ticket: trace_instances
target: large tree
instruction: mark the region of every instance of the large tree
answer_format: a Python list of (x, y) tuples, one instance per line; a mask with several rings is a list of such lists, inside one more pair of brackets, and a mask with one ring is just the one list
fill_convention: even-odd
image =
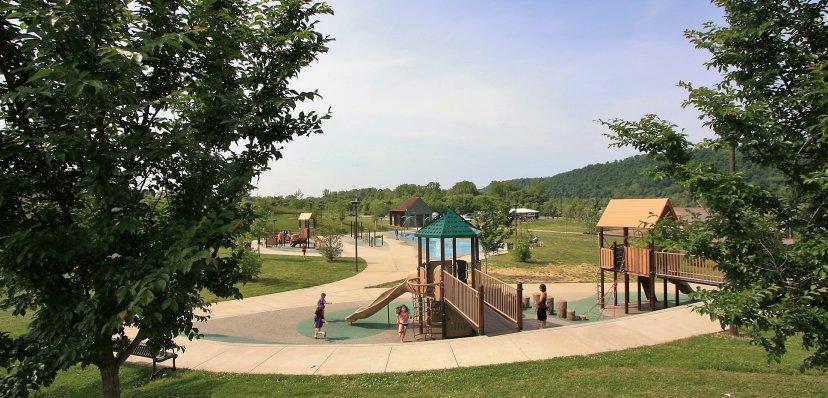
[[(666, 224), (658, 230), (661, 243), (715, 260), (726, 276), (722, 290), (704, 292), (703, 312), (724, 323), (747, 331), (754, 343), (763, 346), (777, 361), (785, 352), (788, 339), (795, 337), (811, 352), (803, 366), (828, 366), (828, 21), (828, 1), (785, 0), (716, 0), (726, 13), (724, 27), (708, 22), (702, 30), (686, 32), (688, 37), (700, 48), (710, 51), (709, 67), (721, 72), (721, 83), (708, 88), (682, 83), (689, 91), (688, 104), (700, 110), (705, 124), (714, 130), (717, 137), (696, 146), (717, 148), (734, 148), (749, 161), (780, 172), (786, 189), (781, 195), (777, 189), (746, 182), (742, 173), (722, 172), (711, 164), (691, 159), (690, 150), (694, 145), (672, 124), (651, 115), (635, 122), (616, 120), (605, 122), (613, 131), (615, 146), (632, 145), (662, 162), (652, 173), (674, 179), (710, 211), (711, 220), (682, 228)], [(784, 241), (786, 234), (794, 239)]]
[(175, 336), (197, 337), (196, 321), (203, 320), (206, 303), (200, 292), (206, 289), (222, 297), (240, 296), (233, 284), (240, 279), (238, 240), (251, 220), (251, 209), (240, 204), (251, 188), (250, 181), (268, 167), (268, 162), (281, 157), (281, 142), (320, 131), (320, 122), (329, 115), (299, 111), (300, 102), (317, 98), (317, 92), (302, 92), (289, 88), (301, 70), (325, 50), (330, 39), (315, 31), (317, 15), (331, 13), (328, 5), (296, 0), (273, 2), (217, 0), (118, 1), (98, 0), (48, 2), (20, 0), (0, 2), (0, 167), (0, 308), (32, 316), (28, 333), (18, 337), (0, 334), (0, 365), (8, 369), (0, 387), (3, 395), (25, 396), (31, 388), (49, 384), (58, 372), (76, 364), (97, 366), (101, 372), (104, 397), (120, 396), (119, 366), (144, 339), (152, 349), (175, 348)]

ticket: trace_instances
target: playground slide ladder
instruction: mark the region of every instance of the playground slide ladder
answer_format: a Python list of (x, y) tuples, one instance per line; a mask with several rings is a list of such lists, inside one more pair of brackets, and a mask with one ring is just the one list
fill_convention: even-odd
[(439, 302), (426, 295), (414, 294), (412, 309), (413, 307), (412, 316), (413, 322), (411, 322), (414, 337), (420, 335), (424, 335), (424, 340), (433, 339), (433, 328), (435, 319), (435, 315), (443, 313)]

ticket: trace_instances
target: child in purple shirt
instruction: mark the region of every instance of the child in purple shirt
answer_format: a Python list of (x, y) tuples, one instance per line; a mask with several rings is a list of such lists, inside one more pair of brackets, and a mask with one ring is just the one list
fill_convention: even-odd
[(326, 322), (324, 318), (324, 307), (317, 307), (314, 318), (314, 339), (317, 339), (320, 334), (324, 337), (326, 337), (326, 331), (321, 330)]
[(331, 303), (326, 301), (326, 294), (324, 293), (322, 293), (319, 300), (317, 302), (317, 308), (322, 308), (322, 309), (324, 313), (325, 305)]

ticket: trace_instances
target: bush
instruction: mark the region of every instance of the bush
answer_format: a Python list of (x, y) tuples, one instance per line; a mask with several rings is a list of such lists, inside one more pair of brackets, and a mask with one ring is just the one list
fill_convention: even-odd
[(531, 253), (529, 245), (527, 240), (523, 237), (519, 237), (514, 244), (512, 253), (513, 257), (516, 261), (523, 262), (528, 262), (531, 258)]
[(326, 234), (326, 235), (319, 237), (318, 247), (317, 249), (324, 258), (331, 262), (340, 256), (343, 252), (342, 235), (336, 234)]
[(244, 249), (241, 253), (241, 257), (239, 270), (241, 278), (241, 282), (246, 283), (251, 281), (257, 279), (260, 274), (262, 265), (261, 259), (252, 251)]

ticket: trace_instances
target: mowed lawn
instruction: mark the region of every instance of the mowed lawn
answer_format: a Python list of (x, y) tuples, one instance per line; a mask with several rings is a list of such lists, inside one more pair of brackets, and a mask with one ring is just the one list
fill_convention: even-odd
[[(262, 255), (262, 266), (260, 275), (256, 280), (243, 284), (237, 284), (244, 297), (251, 297), (310, 287), (333, 282), (355, 275), (354, 263), (352, 258), (340, 258), (333, 262), (327, 262), (323, 257), (309, 256), (304, 259), (300, 256), (280, 255)], [(22, 317), (12, 316), (11, 311), (0, 311), (0, 332), (7, 332), (12, 336), (18, 336), (23, 334), (27, 331), (30, 320), (29, 315)], [(233, 298), (220, 299), (205, 290), (204, 295), (209, 301), (217, 301), (232, 300)], [(366, 263), (362, 258), (359, 265), (360, 270), (364, 270)]]
[[(261, 273), (257, 279), (246, 284), (237, 284), (244, 297), (252, 297), (310, 287), (329, 283), (347, 278), (356, 275), (353, 258), (338, 258), (333, 262), (329, 262), (322, 257), (314, 256), (307, 257), (286, 255), (263, 255)], [(221, 301), (233, 299), (220, 299), (205, 291), (205, 297), (211, 300)], [(366, 262), (359, 258), (359, 271), (365, 270)]]
[[(550, 220), (545, 221), (521, 222), (519, 227), (524, 237), (530, 233), (543, 242), (543, 246), (534, 246), (530, 248), (532, 255), (529, 262), (517, 262), (510, 253), (488, 257), (488, 272), (512, 284), (520, 281), (530, 283), (581, 282), (594, 282), (598, 264), (598, 235), (583, 234), (584, 227), (565, 220)], [(513, 236), (507, 242), (515, 242)]]
[[(149, 368), (127, 365), (120, 371), (124, 397), (382, 397), (412, 394), (418, 397), (532, 397), (555, 396), (628, 397), (722, 397), (729, 393), (731, 397), (828, 397), (828, 378), (823, 372), (812, 370), (801, 373), (798, 368), (805, 354), (801, 349), (793, 348), (780, 364), (767, 362), (764, 351), (748, 344), (746, 339), (719, 334), (696, 337), (660, 345), (586, 356), (471, 368), (419, 372), (341, 376), (298, 376), (213, 373), (186, 370), (170, 371), (166, 377), (149, 382)], [(55, 383), (36, 397), (87, 397), (100, 395), (99, 373), (95, 368), (81, 369), (76, 367), (61, 374)]]

